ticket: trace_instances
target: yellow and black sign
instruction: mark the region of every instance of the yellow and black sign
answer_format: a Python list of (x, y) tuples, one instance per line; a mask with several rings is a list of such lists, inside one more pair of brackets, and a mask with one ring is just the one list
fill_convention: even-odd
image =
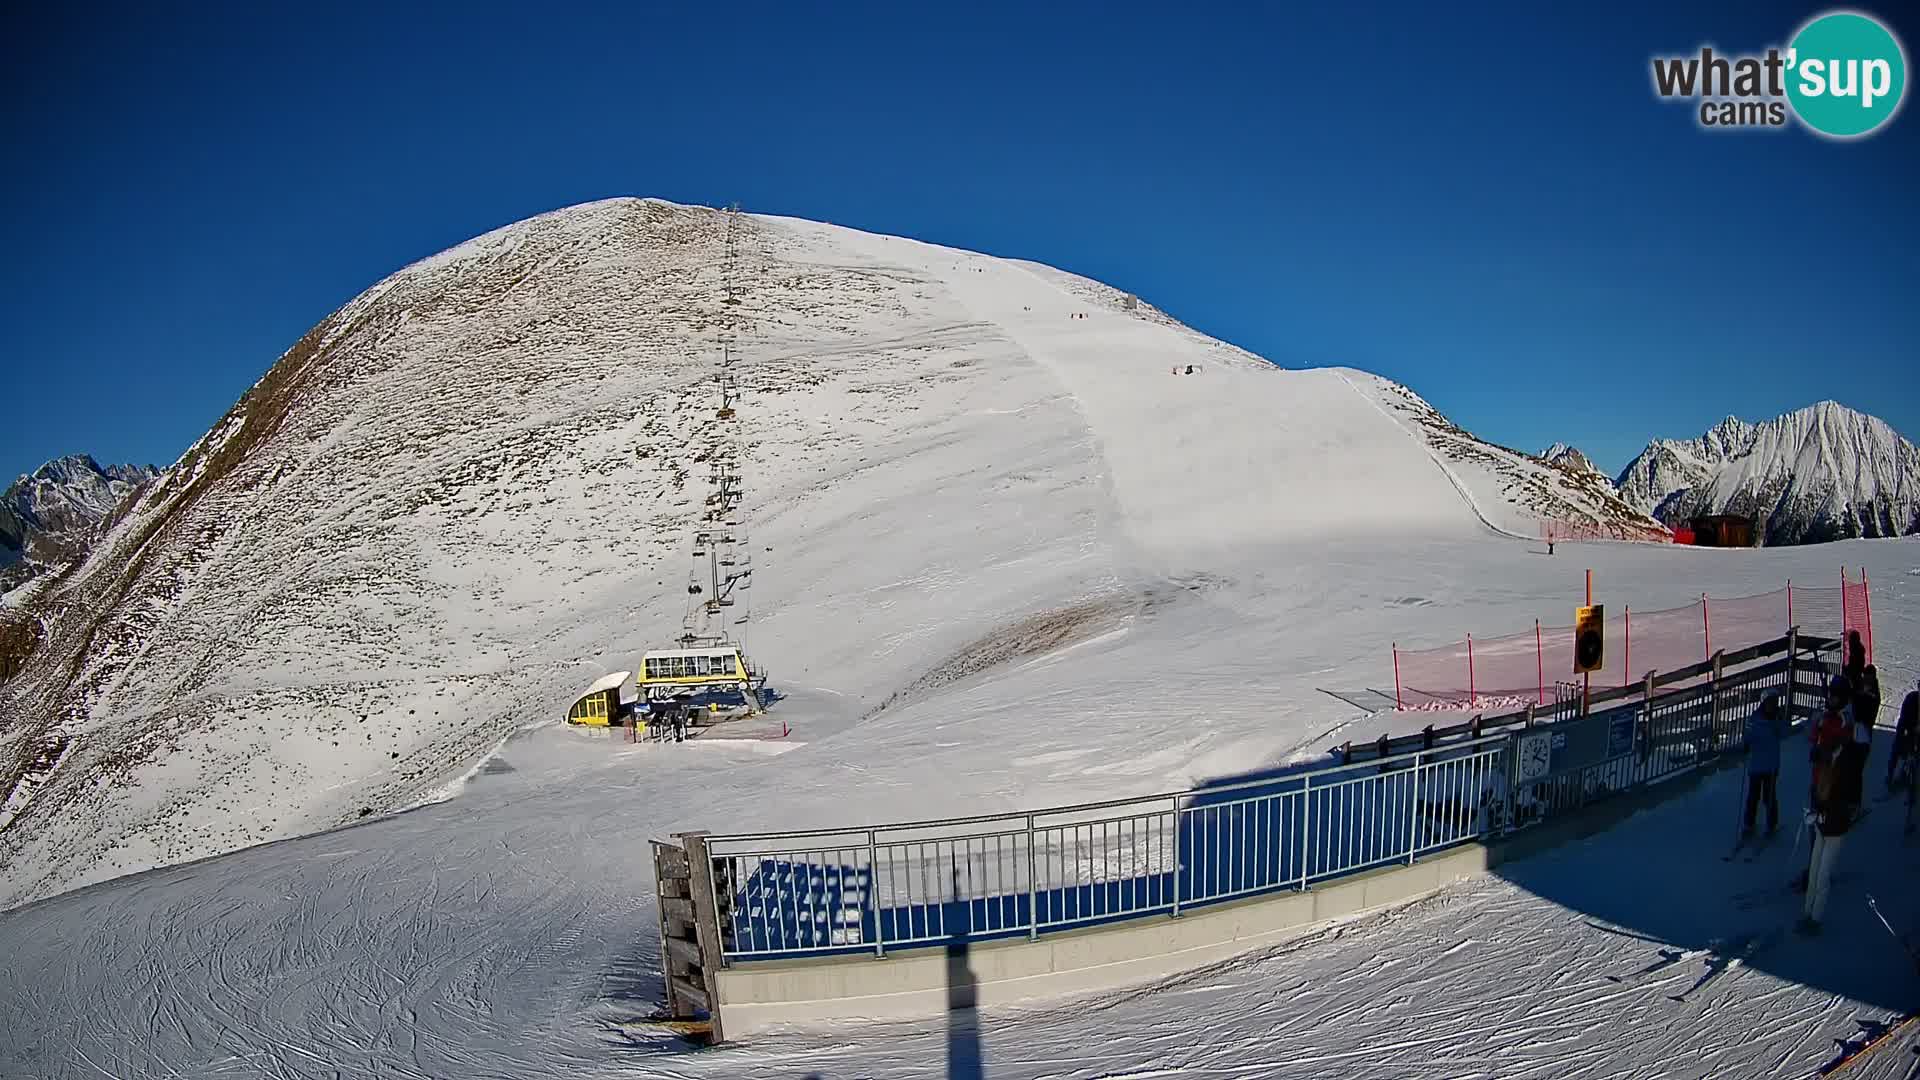
[(1577, 607), (1575, 636), (1574, 669), (1575, 673), (1588, 673), (1601, 670), (1604, 666), (1604, 605)]

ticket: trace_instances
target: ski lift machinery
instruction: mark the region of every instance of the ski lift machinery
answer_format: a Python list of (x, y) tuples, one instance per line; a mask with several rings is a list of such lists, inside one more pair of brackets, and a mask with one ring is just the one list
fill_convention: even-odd
[(740, 693), (749, 715), (763, 711), (760, 695), (767, 675), (749, 659), (742, 641), (728, 628), (748, 623), (753, 569), (741, 509), (744, 494), (741, 447), (737, 444), (740, 385), (734, 373), (736, 310), (746, 289), (732, 282), (736, 261), (739, 217), (737, 207), (726, 212), (726, 255), (722, 265), (722, 301), (725, 323), (719, 338), (720, 353), (713, 378), (715, 401), (711, 421), (702, 427), (709, 437), (704, 454), (710, 488), (690, 545), (696, 565), (690, 570), (682, 631), (671, 648), (650, 649), (642, 653), (635, 678), (638, 699), (645, 703), (680, 703), (719, 691)]
[[(767, 674), (752, 664), (739, 637), (728, 628), (748, 623), (753, 569), (741, 509), (744, 494), (740, 448), (736, 442), (741, 388), (735, 373), (735, 324), (745, 287), (734, 283), (740, 217), (737, 205), (725, 212), (725, 255), (722, 265), (721, 308), (725, 321), (717, 342), (720, 352), (712, 382), (716, 399), (710, 421), (700, 427), (709, 439), (695, 460), (706, 462), (710, 487), (691, 541), (695, 565), (689, 572), (682, 632), (671, 647), (644, 650), (633, 676), (639, 710), (657, 703), (681, 703), (717, 692), (739, 692), (750, 716), (763, 711), (760, 696)], [(607, 724), (618, 709), (603, 677), (569, 711), (569, 722)]]

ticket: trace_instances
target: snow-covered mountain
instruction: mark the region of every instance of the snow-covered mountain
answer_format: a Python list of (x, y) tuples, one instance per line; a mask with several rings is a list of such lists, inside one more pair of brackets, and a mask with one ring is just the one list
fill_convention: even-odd
[(1920, 532), (1920, 450), (1881, 420), (1827, 400), (1754, 425), (1730, 416), (1696, 440), (1656, 440), (1628, 465), (1616, 482), (1625, 501), (1672, 524), (1702, 513), (1738, 513), (1758, 519), (1767, 544), (1812, 543), (1844, 538), (1893, 536)]
[(1548, 463), (1583, 474), (1597, 474), (1604, 475), (1582, 451), (1565, 443), (1556, 442), (1538, 456)]
[(0, 569), (27, 560), (49, 564), (77, 556), (134, 490), (158, 475), (159, 469), (142, 465), (100, 465), (90, 455), (78, 454), (55, 459), (22, 476), (0, 493)]
[[(704, 504), (715, 429), (710, 374), (730, 315), (743, 399), (738, 420), (755, 575), (739, 624), (807, 744), (766, 765), (753, 789), (702, 788), (697, 808), (751, 814), (764, 785), (790, 785), (781, 820), (830, 824), (846, 814), (834, 777), (863, 786), (862, 814), (926, 816), (931, 801), (973, 811), (1002, 799), (1101, 797), (1273, 756), (1344, 706), (1300, 686), (1287, 724), (1248, 688), (1275, 690), (1274, 652), (1341, 665), (1385, 640), (1363, 612), (1384, 603), (1409, 612), (1456, 579), (1397, 586), (1392, 554), (1361, 578), (1327, 576), (1324, 561), (1411, 542), (1476, 546), (1500, 533), (1532, 537), (1538, 517), (1654, 524), (1600, 485), (1465, 433), (1408, 389), (1355, 369), (1286, 370), (1192, 330), (1121, 291), (1050, 268), (809, 222), (746, 215), (735, 264), (725, 266), (724, 213), (648, 200), (607, 200), (506, 226), (393, 274), (308, 331), (173, 467), (140, 492), (82, 565), (27, 602), (44, 635), (0, 695), (0, 765), (0, 906), (141, 869), (305, 832), (418, 801), (517, 727), (557, 716), (585, 683), (680, 630), (690, 529)], [(1062, 769), (1057, 753), (979, 756), (972, 749), (1004, 726), (1030, 744), (1025, 704), (1060, 692), (1034, 656), (1099, 640), (1116, 661), (1072, 690), (1072, 741), (1157, 748), (1118, 772)], [(1220, 696), (1204, 729), (1162, 706), (1170, 672), (1193, 670)], [(1342, 598), (1302, 642), (1284, 598), (1332, 589)], [(936, 771), (940, 785), (871, 783), (906, 760)], [(660, 794), (661, 820), (696, 803)], [(964, 716), (966, 739), (929, 738)]]
[[(1645, 610), (1761, 592), (1856, 557), (1889, 583), (1877, 649), (1911, 656), (1920, 605), (1900, 601), (1920, 541), (1709, 560), (1665, 545), (1607, 544), (1552, 560), (1498, 539), (1542, 515), (1647, 518), (1563, 468), (1473, 438), (1405, 388), (1353, 369), (1282, 371), (1104, 286), (1050, 268), (789, 219), (748, 217), (729, 273), (720, 213), (621, 199), (525, 220), (395, 273), (306, 334), (165, 476), (142, 491), (80, 565), (25, 601), (28, 665), (0, 693), (0, 902), (0, 925), (0, 1076), (508, 1076), (916, 1076), (955, 1045), (950, 1021), (854, 1026), (690, 1053), (630, 1022), (654, 1009), (663, 980), (648, 838), (688, 828), (752, 831), (987, 813), (1170, 791), (1426, 725), (1431, 713), (1367, 714), (1328, 691), (1392, 685), (1388, 645), (1511, 631), (1570, 608), (1594, 565), (1609, 603)], [(1879, 926), (1836, 918), (1824, 942), (1762, 950), (1710, 992), (1757, 1005), (1699, 1010), (1711, 1024), (1674, 1025), (1671, 999), (1724, 958), (1723, 930), (1644, 890), (1594, 889), (1595, 866), (1649, 866), (1722, 911), (1751, 880), (1689, 874), (1736, 792), (1712, 776), (1611, 834), (1445, 895), (1115, 998), (977, 1010), (985, 1062), (1014, 1078), (1161, 1073), (1337, 1076), (1427, 1068), (1540, 1074), (1543, 1045), (1641, 1075), (1810, 1071), (1862, 1014), (1846, 983), (1781, 984), (1871, 947)], [(735, 628), (770, 677), (789, 735), (660, 745), (558, 723), (574, 693), (680, 627), (690, 526), (705, 504), (715, 418), (708, 380), (728, 311), (744, 393), (736, 418), (755, 576)], [(1587, 994), (1544, 1020), (1538, 1000), (1645, 968), (1663, 942), (1690, 955), (1659, 991)], [(1305, 981), (1329, 993), (1276, 1023), (1271, 987)], [(1429, 1035), (1408, 1039), (1408, 995), (1448, 1005), (1423, 1019)], [(1898, 896), (1911, 875), (1870, 872), (1852, 887)], [(1893, 1009), (1907, 989), (1889, 966), (1870, 1002)], [(1898, 843), (1879, 814), (1861, 843)]]

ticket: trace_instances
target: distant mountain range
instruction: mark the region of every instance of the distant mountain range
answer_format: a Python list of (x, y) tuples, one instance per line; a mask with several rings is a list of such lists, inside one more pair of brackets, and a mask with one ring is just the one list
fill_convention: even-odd
[(132, 493), (161, 472), (151, 465), (102, 465), (84, 453), (58, 458), (17, 479), (0, 494), (0, 588), (16, 585), (32, 574), (34, 567), (65, 562), (84, 554), (93, 539)]
[[(1672, 526), (1702, 514), (1731, 513), (1754, 518), (1767, 545), (1811, 543), (1850, 538), (1897, 536), (1920, 532), (1920, 449), (1881, 420), (1829, 400), (1757, 424), (1730, 417), (1692, 440), (1653, 440), (1614, 481), (1622, 500)], [(1558, 444), (1541, 456), (1547, 460), (1580, 453)]]

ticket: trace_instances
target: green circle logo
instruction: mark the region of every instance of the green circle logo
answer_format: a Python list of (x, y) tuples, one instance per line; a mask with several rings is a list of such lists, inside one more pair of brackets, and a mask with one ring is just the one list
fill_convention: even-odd
[(1875, 18), (1852, 12), (1834, 12), (1816, 17), (1798, 32), (1789, 47), (1787, 97), (1800, 120), (1816, 132), (1836, 138), (1849, 138), (1868, 134), (1887, 122), (1897, 111), (1904, 97), (1906, 64), (1903, 49), (1892, 33)]

